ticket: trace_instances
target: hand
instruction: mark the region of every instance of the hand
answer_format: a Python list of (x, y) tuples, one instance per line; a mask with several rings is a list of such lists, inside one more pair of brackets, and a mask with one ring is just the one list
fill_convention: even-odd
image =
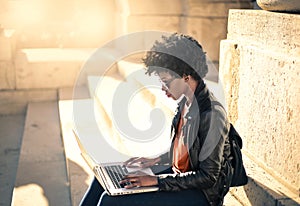
[(137, 157), (132, 157), (134, 158), (131, 158), (125, 162), (124, 163), (125, 166), (131, 168), (147, 168), (152, 166), (156, 164), (161, 161), (160, 157), (154, 158)]
[(136, 187), (147, 186), (154, 186), (158, 184), (157, 177), (155, 176), (145, 175), (144, 173), (140, 172), (137, 172), (126, 175), (120, 182), (120, 184), (125, 184), (129, 182), (132, 184), (125, 185), (124, 188), (128, 189)]

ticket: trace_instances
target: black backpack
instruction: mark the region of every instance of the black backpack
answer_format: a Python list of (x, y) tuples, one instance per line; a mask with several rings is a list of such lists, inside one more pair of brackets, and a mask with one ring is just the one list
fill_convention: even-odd
[[(229, 140), (231, 149), (231, 153), (228, 158), (232, 167), (233, 167), (233, 173), (232, 180), (230, 186), (230, 187), (241, 186), (246, 185), (248, 182), (248, 177), (245, 170), (243, 163), (242, 155), (241, 150), (243, 146), (242, 138), (240, 136), (231, 123), (230, 125), (229, 136)], [(224, 108), (222, 104), (217, 101), (211, 101), (212, 105), (218, 105)]]
[(246, 174), (245, 168), (244, 168), (241, 150), (243, 145), (242, 140), (242, 139), (232, 124), (230, 124), (229, 139), (230, 144), (231, 148), (231, 153), (229, 157), (230, 162), (233, 168), (233, 173), (232, 180), (230, 186), (232, 187), (246, 185), (248, 182), (248, 177)]

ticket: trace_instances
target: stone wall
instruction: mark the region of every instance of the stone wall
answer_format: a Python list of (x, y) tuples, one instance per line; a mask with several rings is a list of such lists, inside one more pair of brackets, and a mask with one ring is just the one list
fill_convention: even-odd
[[(59, 88), (73, 87), (83, 62), (92, 51), (87, 48), (97, 48), (119, 36), (137, 31), (154, 30), (166, 32), (180, 32), (189, 34), (195, 37), (203, 46), (208, 55), (218, 69), (219, 49), (220, 40), (225, 38), (228, 12), (229, 8), (252, 8), (251, 0), (226, 0), (221, 2), (216, 0), (211, 1), (207, 0), (200, 1), (196, 0), (145, 0), (141, 1), (133, 0), (93, 0), (89, 1), (77, 0), (60, 1), (56, 0), (21, 0), (17, 1), (9, 0), (1, 0), (0, 13), (0, 23), (4, 30), (0, 34), (0, 114), (7, 114), (24, 112), (28, 101), (48, 100), (54, 100)], [(143, 39), (138, 39), (135, 44), (144, 44)], [(42, 98), (38, 98), (42, 92), (46, 93)]]
[(53, 0), (21, 0), (17, 1), (9, 0), (1, 0), (0, 17), (0, 25), (7, 29), (12, 29), (16, 30), (18, 48), (62, 48), (97, 47), (114, 37), (115, 33), (114, 15), (115, 7), (115, 2), (110, 0), (89, 0), (88, 2), (83, 0), (69, 0), (65, 1)]
[(300, 77), (300, 16), (295, 14), (277, 13), (265, 11), (230, 10), (227, 39), (221, 42), (220, 69), (220, 77), (222, 77), (224, 84), (227, 103), (231, 120), (244, 138), (245, 148), (249, 157), (260, 165), (289, 188), (297, 195), (300, 187), (300, 152), (299, 154), (300, 142), (299, 136), (300, 130), (299, 114), (300, 112), (300, 87), (299, 83)]
[(238, 8), (253, 8), (252, 0), (243, 0), (239, 1), (229, 0), (224, 1), (196, 0), (144, 0), (142, 4), (139, 0), (121, 0), (116, 2), (117, 8), (116, 17), (122, 26), (116, 31), (120, 35), (138, 31), (150, 30), (154, 30), (166, 32), (178, 32), (188, 34), (197, 39), (202, 45), (207, 53), (208, 57), (218, 66), (219, 54), (219, 48), (220, 40), (226, 38), (228, 10)]

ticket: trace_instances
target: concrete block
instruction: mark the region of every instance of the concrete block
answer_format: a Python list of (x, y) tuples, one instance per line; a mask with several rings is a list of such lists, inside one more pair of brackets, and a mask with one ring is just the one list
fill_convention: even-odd
[(0, 61), (0, 90), (9, 89), (15, 89), (16, 85), (15, 84), (15, 69), (14, 65), (12, 61)]
[(296, 0), (257, 0), (257, 2), (260, 7), (265, 10), (272, 11), (293, 12), (299, 12), (300, 10), (300, 2)]
[[(245, 44), (258, 46), (271, 50), (284, 53), (288, 55), (299, 55), (300, 51), (300, 40), (299, 36), (300, 26), (300, 16), (295, 14), (279, 13), (271, 12), (260, 10), (231, 10), (228, 19), (228, 32), (227, 39), (230, 39), (242, 42)], [(246, 26), (240, 26), (242, 25), (248, 25)]]
[(71, 205), (66, 168), (63, 150), (63, 146), (61, 141), (59, 124), (58, 107), (56, 102), (47, 102), (45, 103), (30, 103), (28, 108), (19, 162), (12, 205), (23, 205), (41, 201), (46, 202), (50, 205)]
[(192, 36), (199, 41), (199, 42), (207, 53), (207, 55), (211, 61), (218, 61), (219, 59), (219, 48), (220, 40), (225, 39), (226, 37), (226, 31), (227, 19), (225, 18), (202, 18), (190, 17), (186, 17), (186, 33)]
[(140, 16), (136, 15), (138, 16), (129, 16), (127, 20), (127, 32), (132, 32), (150, 30), (155, 30), (159, 31), (163, 29), (164, 32), (177, 32), (179, 31), (180, 17), (178, 16), (154, 16), (156, 15), (150, 16)]
[[(244, 138), (244, 142), (245, 146), (255, 157), (259, 158), (272, 174), (293, 191), (297, 193), (299, 185), (298, 171), (299, 159), (298, 149), (300, 146), (297, 137), (300, 126), (296, 114), (300, 113), (299, 94), (300, 88), (297, 82), (300, 78), (297, 68), (299, 68), (299, 58), (280, 53), (251, 46), (246, 46), (226, 41), (222, 42), (223, 54), (221, 60), (221, 73), (227, 82), (227, 99), (229, 99), (230, 116), (234, 121), (236, 126)], [(235, 107), (230, 107), (230, 104), (235, 105)]]
[(248, 185), (233, 190), (235, 196), (241, 198), (244, 205), (299, 205), (299, 148), (298, 134), (300, 126), (296, 114), (300, 113), (299, 94), (300, 88), (298, 83), (300, 78), (299, 73), (299, 30), (297, 23), (299, 19), (297, 15), (262, 11), (238, 10), (230, 10), (227, 40), (221, 42), (220, 69), (220, 76), (224, 79), (228, 103), (232, 105), (236, 104), (235, 108), (229, 106), (229, 113), (244, 141), (244, 150), (252, 161), (248, 161), (246, 157), (244, 159), (247, 172), (250, 178)]
[(125, 3), (121, 3), (118, 7), (118, 11), (122, 13), (127, 13), (131, 15), (180, 15), (182, 11), (182, 1), (178, 0), (163, 0), (165, 1), (157, 0), (145, 0), (141, 3), (140, 1), (136, 0), (129, 0)]
[[(300, 148), (300, 143), (297, 137), (300, 131), (300, 123), (298, 120), (297, 115), (300, 111), (299, 95), (300, 87), (297, 83), (300, 78), (298, 69), (300, 65), (299, 57), (294, 57), (283, 54), (251, 47), (243, 47), (241, 50), (241, 58), (239, 75), (240, 81), (239, 91), (238, 114), (239, 120), (236, 122), (238, 127), (244, 134), (246, 139), (245, 144), (248, 150), (258, 157), (268, 166), (279, 173), (280, 177), (288, 181), (297, 191), (300, 184), (297, 172), (300, 158), (297, 148)], [(260, 142), (259, 146), (256, 142)]]
[(251, 1), (221, 1), (223, 2), (217, 1), (204, 1), (188, 0), (186, 5), (187, 9), (185, 11), (184, 15), (192, 17), (196, 17), (196, 16), (204, 18), (211, 17), (227, 17), (229, 13), (229, 9), (242, 9), (253, 8), (253, 5)]
[(0, 94), (0, 114), (4, 115), (15, 114), (25, 114), (28, 102), (37, 102), (52, 101), (56, 101), (57, 99), (57, 91), (55, 90), (13, 90), (9, 91), (1, 91)]
[(16, 67), (16, 87), (19, 89), (54, 88), (65, 87), (70, 87), (74, 85), (83, 63), (88, 59), (94, 50), (90, 49), (83, 50), (79, 49), (22, 49), (17, 54), (15, 63)]

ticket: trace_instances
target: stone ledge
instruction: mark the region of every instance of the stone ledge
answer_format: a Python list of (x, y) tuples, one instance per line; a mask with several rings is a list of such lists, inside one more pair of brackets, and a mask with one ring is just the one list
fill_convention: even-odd
[(56, 49), (51, 48), (47, 49), (23, 49), (18, 51), (16, 57), (15, 63), (16, 69), (16, 87), (21, 89), (42, 88), (50, 88), (69, 87), (74, 85), (77, 76), (81, 69), (82, 65), (91, 55), (94, 49)]
[[(254, 45), (259, 46), (263, 48), (266, 47), (270, 50), (277, 51), (280, 47), (280, 52), (284, 53), (288, 55), (299, 55), (300, 51), (300, 40), (299, 36), (300, 24), (300, 15), (292, 14), (270, 12), (261, 10), (233, 10), (235, 9), (229, 11), (228, 26), (228, 30), (227, 39), (236, 40), (245, 44)], [(248, 25), (246, 26), (240, 26), (242, 25)]]
[[(82, 48), (74, 49), (44, 48), (46, 49), (23, 49), (18, 51), (15, 61), (16, 73), (16, 88), (25, 89), (55, 88), (71, 87), (75, 85), (78, 86), (84, 85), (88, 74), (99, 74), (104, 73), (108, 68), (104, 66), (110, 66), (111, 62), (114, 62), (117, 55), (117, 50), (113, 48), (102, 48), (97, 50), (93, 48), (80, 49)], [(108, 72), (115, 72), (114, 66), (112, 66)]]
[(17, 114), (25, 114), (28, 102), (37, 102), (52, 101), (56, 101), (57, 99), (57, 90), (45, 89), (43, 90), (14, 90), (0, 91), (0, 114), (2, 115)]
[[(94, 176), (92, 171), (82, 157), (80, 153), (81, 153), (72, 131), (74, 127), (73, 118), (73, 110), (74, 102), (71, 100), (59, 100), (59, 109), (60, 123), (64, 148), (65, 155), (67, 167), (67, 173), (70, 184), (70, 189), (71, 201), (73, 206), (79, 205), (79, 204)], [(92, 100), (78, 100), (81, 101), (85, 101), (88, 103)], [(64, 91), (64, 93), (68, 93), (70, 90), (68, 91)], [(72, 95), (71, 92), (67, 97)]]

